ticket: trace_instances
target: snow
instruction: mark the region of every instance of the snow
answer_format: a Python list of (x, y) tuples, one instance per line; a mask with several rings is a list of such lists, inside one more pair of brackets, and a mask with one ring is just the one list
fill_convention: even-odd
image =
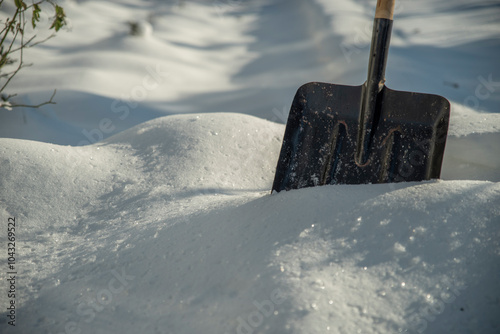
[[(3, 222), (0, 280), (1, 333), (475, 333), (497, 333), (500, 329), (500, 148), (500, 68), (497, 60), (500, 7), (489, 1), (442, 0), (400, 1), (396, 11), (386, 82), (390, 88), (439, 94), (452, 101), (452, 114), (441, 180), (399, 184), (327, 186), (270, 194), (287, 114), (296, 89), (308, 80), (359, 85), (364, 81), (371, 23), (375, 2), (358, 0), (186, 1), (66, 1), (61, 2), (71, 20), (71, 29), (25, 53), (34, 66), (24, 70), (12, 84), (18, 103), (40, 103), (57, 89), (56, 104), (37, 109), (0, 110), (0, 216)], [(16, 217), (16, 327), (7, 324), (7, 219)], [(135, 36), (128, 33), (135, 23)]]

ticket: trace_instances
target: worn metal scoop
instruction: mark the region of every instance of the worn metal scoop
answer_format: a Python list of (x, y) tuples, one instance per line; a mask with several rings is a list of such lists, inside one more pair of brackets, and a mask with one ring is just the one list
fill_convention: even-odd
[(373, 30), (368, 69), (368, 79), (362, 86), (350, 86), (316, 82), (308, 83), (298, 89), (291, 107), (273, 185), (273, 191), (278, 191), (331, 184), (358, 184), (429, 180), (435, 178), (439, 178), (448, 129), (450, 106), (449, 101), (443, 97), (435, 95), (392, 90), (385, 86), (385, 70), (390, 39), (395, 0), (378, 0)]

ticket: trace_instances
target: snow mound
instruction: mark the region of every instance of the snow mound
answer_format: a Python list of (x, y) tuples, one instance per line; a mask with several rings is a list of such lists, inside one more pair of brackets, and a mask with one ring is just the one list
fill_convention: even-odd
[(453, 103), (450, 118), (450, 122), (443, 163), (441, 177), (446, 180), (487, 180), (496, 182), (500, 181), (500, 148), (498, 144), (500, 141), (500, 114), (496, 113), (491, 113), (479, 112), (462, 105)]
[[(295, 0), (249, 1), (61, 0), (72, 29), (26, 51), (24, 61), (35, 65), (20, 73), (8, 86), (18, 104), (37, 104), (48, 99), (56, 88), (55, 104), (36, 109), (0, 110), (0, 135), (0, 148), (0, 211), (3, 221), (16, 217), (16, 328), (0, 323), (0, 333), (105, 333), (246, 334), (269, 333), (500, 333), (500, 293), (500, 146), (500, 88), (498, 4), (486, 0), (471, 4), (470, 0), (398, 1), (386, 76), (389, 88), (442, 95), (453, 103), (441, 181), (377, 185), (329, 186), (269, 194), (290, 104), (298, 87), (309, 80), (359, 86), (365, 80), (375, 0)], [(0, 316), (7, 320), (8, 292), (6, 266), (0, 272)], [(53, 19), (44, 10), (35, 33), (43, 40)], [(0, 252), (0, 263), (7, 263), (6, 242)], [(0, 240), (7, 240), (6, 228), (0, 228)]]
[[(233, 114), (172, 115), (149, 121), (93, 145), (73, 147), (22, 140), (0, 139), (2, 173), (0, 207), (3, 216), (15, 216), (20, 228), (19, 245), (20, 306), (17, 333), (87, 333), (306, 333), (343, 332), (384, 333), (401, 331), (439, 333), (497, 332), (499, 327), (500, 213), (500, 184), (487, 181), (441, 181), (377, 185), (327, 186), (269, 195), (284, 126), (250, 116)], [(0, 272), (0, 280), (5, 281), (5, 272)]]

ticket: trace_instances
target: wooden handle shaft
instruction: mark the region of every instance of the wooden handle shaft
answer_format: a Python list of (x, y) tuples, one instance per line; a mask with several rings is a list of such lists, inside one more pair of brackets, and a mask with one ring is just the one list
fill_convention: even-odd
[(375, 18), (379, 18), (388, 19), (392, 20), (393, 18), (395, 4), (395, 0), (378, 0), (377, 2)]

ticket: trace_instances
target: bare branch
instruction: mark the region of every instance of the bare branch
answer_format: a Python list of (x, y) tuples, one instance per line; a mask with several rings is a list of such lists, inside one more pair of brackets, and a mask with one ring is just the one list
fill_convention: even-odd
[[(32, 8), (31, 24), (35, 29), (35, 23), (39, 21), (39, 14), (41, 10), (39, 6), (43, 3), (50, 3), (55, 9), (56, 17), (50, 29), (54, 28), (56, 32), (62, 27), (66, 25), (64, 9), (51, 0), (32, 0), (31, 5), (27, 5), (23, 2), (16, 3), (17, 7), (10, 16), (5, 19), (5, 22), (0, 21), (0, 79), (4, 82), (0, 84), (0, 108), (10, 109), (14, 107), (21, 107), (38, 108), (44, 105), (56, 103), (53, 101), (56, 91), (56, 89), (48, 101), (36, 105), (16, 104), (8, 101), (17, 94), (2, 94), (2, 93), (21, 69), (31, 65), (24, 63), (24, 49), (28, 48), (41, 44), (54, 37), (55, 33), (41, 40), (36, 41), (37, 34), (30, 37), (26, 34), (26, 12), (29, 16)], [(9, 72), (1, 73), (4, 67), (9, 68)], [(4, 1), (0, 0), (0, 6)], [(11, 64), (18, 63), (15, 65)]]
[(51, 35), (42, 40), (38, 41), (37, 41), (34, 43), (30, 44), (32, 40), (36, 39), (36, 35), (32, 36), (29, 40), (24, 43), (24, 44), (17, 48), (12, 50), (11, 52), (15, 52), (18, 51), (23, 48), (30, 48), (43, 43), (52, 38), (56, 36), (55, 34), (51, 34)]
[(8, 95), (2, 95), (1, 97), (2, 101), (7, 101), (12, 98), (18, 95), (16, 94), (10, 94)]
[[(1, 93), (10, 82), (17, 73), (21, 70), (23, 63), (23, 53), (21, 48), (21, 50), (20, 59), (18, 67), (12, 73), (12, 75), (10, 75), (4, 84), (0, 89), (0, 91)], [(14, 42), (19, 32), (17, 29), (14, 37), (9, 46), (9, 48), (7, 52), (5, 53), (7, 54), (11, 53), (11, 50)], [(22, 44), (23, 35), (22, 33), (21, 36), (21, 42)]]
[[(17, 69), (11, 72), (0, 74), (0, 78), (3, 78), (8, 77), (12, 75), (15, 75), (15, 73)], [(25, 67), (30, 67), (34, 64), (32, 63), (27, 64), (23, 63), (20, 69), (27, 68)]]
[(21, 10), (17, 9), (11, 20), (6, 22), (7, 29), (5, 32), (4, 37), (3, 35), (1, 42), (0, 40), (0, 45), (3, 45), (4, 42), (15, 21), (16, 18), (19, 13), (19, 11)]
[[(56, 94), (56, 90), (55, 89), (52, 95), (48, 101), (35, 105), (18, 104), (12, 103), (10, 105), (11, 108), (21, 107), (30, 108), (39, 108), (42, 106), (50, 104), (57, 104), (53, 100)], [(14, 96), (18, 94), (16, 94), (11, 96), (9, 97), (12, 97)]]

